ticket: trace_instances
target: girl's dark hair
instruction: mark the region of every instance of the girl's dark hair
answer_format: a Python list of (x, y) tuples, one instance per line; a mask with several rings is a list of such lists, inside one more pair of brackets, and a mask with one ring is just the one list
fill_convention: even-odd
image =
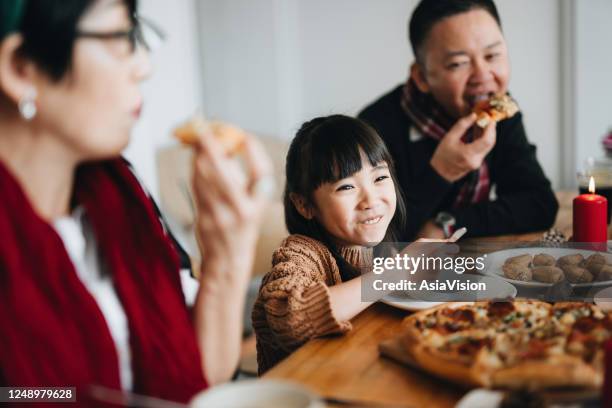
[[(78, 22), (95, 0), (0, 0), (4, 3), (0, 9), (0, 34), (6, 34), (13, 32), (19, 32), (23, 37), (23, 43), (19, 51), (24, 57), (33, 61), (54, 80), (60, 80), (70, 69), (74, 42), (77, 37), (77, 28)], [(134, 18), (137, 6), (137, 0), (124, 0), (130, 14)]]
[(297, 210), (290, 197), (292, 193), (303, 197), (308, 205), (312, 205), (314, 191), (324, 183), (333, 182), (348, 177), (361, 170), (362, 166), (361, 151), (373, 166), (385, 161), (389, 167), (390, 174), (395, 186), (397, 201), (396, 210), (383, 241), (393, 242), (399, 237), (406, 220), (406, 211), (403, 197), (396, 177), (392, 158), (384, 142), (373, 128), (361, 120), (342, 115), (333, 115), (316, 118), (302, 125), (290, 145), (286, 162), (286, 184), (284, 195), (285, 220), (288, 231), (292, 234), (301, 234), (318, 240), (327, 245), (336, 259), (344, 281), (360, 273), (342, 258), (328, 233), (316, 220), (304, 218)]
[(421, 0), (415, 9), (409, 23), (409, 36), (414, 56), (420, 61), (422, 61), (422, 48), (432, 27), (438, 22), (448, 17), (467, 12), (476, 9), (481, 9), (487, 11), (495, 20), (501, 29), (501, 21), (495, 3), (491, 0)]

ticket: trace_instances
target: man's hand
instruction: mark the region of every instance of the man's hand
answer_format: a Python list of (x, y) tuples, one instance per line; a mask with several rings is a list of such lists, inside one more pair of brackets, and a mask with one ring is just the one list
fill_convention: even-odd
[[(450, 182), (454, 182), (460, 179), (470, 172), (478, 169), (481, 165), (485, 157), (491, 150), (494, 146), (496, 142), (496, 123), (492, 120), (480, 135), (475, 133), (475, 140), (471, 143), (467, 144), (460, 139), (474, 124), (477, 116), (473, 113), (468, 116), (461, 118), (449, 131), (439, 144), (435, 151), (430, 163), (433, 168), (444, 178)], [(476, 127), (475, 131), (479, 132), (480, 127)]]

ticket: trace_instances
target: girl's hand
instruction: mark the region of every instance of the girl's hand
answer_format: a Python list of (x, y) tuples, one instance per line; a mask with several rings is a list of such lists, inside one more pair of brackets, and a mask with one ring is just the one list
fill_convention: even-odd
[(192, 178), (196, 213), (196, 232), (204, 264), (209, 262), (226, 264), (250, 272), (263, 212), (268, 199), (267, 195), (259, 191), (262, 183), (271, 183), (272, 165), (262, 146), (251, 136), (246, 137), (243, 148), (244, 170), (237, 158), (227, 157), (220, 143), (210, 134), (201, 134), (194, 153)]
[[(443, 258), (447, 256), (451, 256), (459, 252), (459, 246), (455, 244), (456, 238), (454, 236), (448, 239), (441, 239), (421, 238), (402, 249), (399, 256), (408, 256), (414, 258), (424, 257), (422, 259), (430, 257), (439, 257)], [(401, 276), (418, 283), (422, 280), (428, 280), (435, 279), (438, 274), (439, 270), (428, 270), (421, 267), (415, 271), (402, 271)]]

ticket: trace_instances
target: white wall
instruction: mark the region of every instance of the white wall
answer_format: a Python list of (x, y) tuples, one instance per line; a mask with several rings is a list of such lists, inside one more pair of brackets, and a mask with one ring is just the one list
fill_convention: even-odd
[(561, 94), (559, 87), (561, 82), (560, 59), (560, 5), (558, 0), (496, 0), (508, 46), (512, 69), (510, 90), (521, 107), (529, 140), (536, 145), (538, 158), (547, 175), (555, 187), (559, 187), (560, 179), (560, 159), (561, 155), (560, 142), (560, 131)]
[(383, 1), (367, 0), (311, 0), (297, 2), (299, 19), (294, 23), (299, 27), (299, 36), (295, 45), (301, 56), (301, 82), (295, 85), (302, 86), (302, 122), (315, 116), (337, 112), (356, 114), (366, 105), (407, 78), (409, 64), (413, 58), (407, 37), (407, 19), (417, 0), (387, 0)]

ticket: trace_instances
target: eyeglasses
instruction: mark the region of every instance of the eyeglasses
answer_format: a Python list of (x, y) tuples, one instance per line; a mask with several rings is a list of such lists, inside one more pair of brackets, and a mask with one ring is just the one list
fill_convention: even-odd
[(124, 39), (128, 41), (130, 46), (130, 52), (134, 53), (138, 47), (142, 47), (148, 51), (153, 51), (159, 47), (166, 39), (166, 34), (161, 28), (150, 20), (140, 16), (135, 16), (133, 26), (129, 30), (105, 32), (100, 32), (84, 31), (78, 30), (75, 35), (79, 38), (89, 38), (101, 40), (119, 40)]

